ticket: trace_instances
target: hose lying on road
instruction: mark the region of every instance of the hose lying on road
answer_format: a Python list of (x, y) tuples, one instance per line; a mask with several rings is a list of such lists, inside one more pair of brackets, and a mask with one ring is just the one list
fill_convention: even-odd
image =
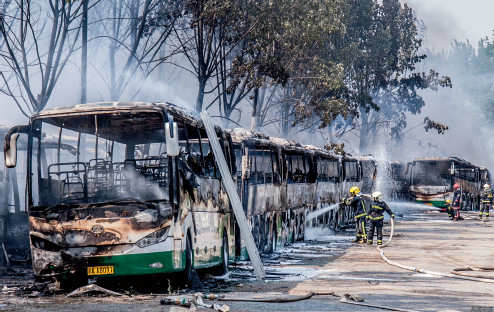
[(271, 297), (267, 296), (261, 297), (256, 298), (243, 296), (244, 297), (219, 297), (218, 300), (221, 301), (239, 301), (256, 302), (260, 302), (281, 303), (294, 302), (308, 299), (312, 297), (315, 293), (314, 292), (310, 292), (306, 294), (296, 295), (279, 295), (275, 297)]
[(436, 276), (452, 278), (467, 280), (479, 282), (490, 283), (494, 283), (494, 279), (484, 278), (486, 277), (480, 277), (470, 276), (462, 273), (458, 274), (459, 268), (452, 271), (453, 274), (449, 273), (444, 273), (431, 271), (416, 267), (408, 266), (395, 262), (389, 260), (384, 254), (383, 248), (389, 245), (392, 239), (394, 230), (394, 221), (395, 220), (391, 219), (391, 231), (389, 239), (386, 243), (381, 246), (378, 246), (377, 249), (380, 253), (384, 261), (391, 265), (407, 270), (415, 272), (427, 274)]
[(354, 300), (353, 296), (346, 294), (345, 295), (341, 297), (340, 302), (343, 303), (351, 304), (355, 305), (364, 306), (382, 309), (385, 310), (395, 311), (408, 312), (417, 312), (414, 310), (409, 310), (383, 306), (368, 304), (357, 301), (354, 301)]
[(484, 272), (494, 272), (494, 267), (478, 267), (480, 268), (474, 267), (466, 267), (462, 268), (459, 268), (451, 270), (451, 273), (457, 275), (470, 277), (477, 278), (483, 278), (494, 279), (494, 277), (488, 277), (480, 275), (476, 275), (464, 273), (462, 272), (466, 271), (473, 272), (471, 271)]

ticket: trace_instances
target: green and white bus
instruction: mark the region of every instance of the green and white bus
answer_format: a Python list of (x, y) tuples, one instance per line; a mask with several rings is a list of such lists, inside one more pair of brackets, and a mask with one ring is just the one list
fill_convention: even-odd
[[(16, 166), (16, 141), (20, 135), (28, 135), (26, 199), (29, 217), (30, 239), (34, 275), (38, 279), (54, 279), (69, 287), (87, 283), (90, 278), (129, 276), (181, 272), (186, 283), (194, 268), (216, 267), (223, 274), (227, 269), (229, 258), (234, 255), (234, 224), (228, 196), (222, 185), (216, 163), (202, 122), (186, 111), (166, 103), (140, 103), (106, 102), (48, 109), (34, 115), (28, 125), (12, 127), (5, 139), (6, 166)], [(217, 127), (216, 134), (231, 170), (236, 173), (230, 136)], [(59, 142), (45, 149), (45, 142)]]

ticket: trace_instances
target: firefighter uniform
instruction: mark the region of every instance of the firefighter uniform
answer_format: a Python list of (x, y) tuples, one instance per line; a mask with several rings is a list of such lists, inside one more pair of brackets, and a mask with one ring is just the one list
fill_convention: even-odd
[(448, 214), (450, 220), (452, 220), (454, 217), (454, 211), (451, 206), (452, 202), (449, 198), (447, 201), (446, 199), (446, 203), (447, 205), (446, 210)]
[(365, 224), (367, 213), (364, 200), (362, 194), (358, 191), (354, 196), (354, 197), (346, 200), (347, 205), (353, 208), (355, 221), (356, 225), (356, 239), (352, 242), (365, 243), (367, 240), (367, 235), (365, 227)]
[[(373, 195), (374, 201), (371, 206), (368, 217), (370, 225), (368, 235), (368, 244), (371, 245), (373, 244), (374, 231), (377, 231), (377, 244), (382, 246), (382, 232), (384, 221), (384, 212), (388, 213), (394, 220), (394, 214), (386, 203), (382, 200), (382, 196), (380, 192), (375, 192)], [(377, 193), (380, 195), (374, 196)]]
[(481, 221), (484, 214), (484, 221), (488, 221), (489, 219), (489, 213), (490, 205), (492, 205), (493, 201), (493, 192), (492, 190), (489, 186), (485, 187), (484, 185), (484, 190), (483, 190), (481, 198), (481, 202), (479, 214), (479, 218)]
[(454, 189), (455, 189), (452, 202), (452, 208), (454, 213), (453, 220), (454, 221), (462, 220), (464, 219), (460, 216), (461, 200), (461, 192), (459, 188), (458, 184), (455, 184)]

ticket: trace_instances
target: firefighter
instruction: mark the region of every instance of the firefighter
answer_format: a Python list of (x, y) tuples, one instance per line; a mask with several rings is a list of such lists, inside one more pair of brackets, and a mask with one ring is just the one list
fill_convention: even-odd
[(367, 244), (372, 245), (373, 243), (374, 231), (377, 230), (377, 245), (382, 245), (382, 231), (384, 220), (384, 212), (388, 213), (394, 221), (394, 215), (388, 205), (383, 201), (383, 197), (381, 192), (377, 191), (371, 195), (374, 201), (371, 206), (369, 211), (368, 218), (370, 222), (370, 226), (369, 228)]
[[(489, 185), (485, 184), (483, 187), (484, 189), (481, 196), (481, 202), (479, 214), (479, 219), (482, 221), (489, 221), (489, 209), (493, 202), (493, 192)], [(483, 217), (483, 213), (484, 215), (484, 220)]]
[(367, 241), (367, 237), (366, 233), (365, 224), (367, 213), (364, 200), (362, 194), (358, 186), (352, 186), (349, 191), (352, 197), (343, 200), (345, 204), (353, 208), (355, 221), (356, 225), (356, 239), (351, 242), (358, 243), (364, 243)]
[(454, 217), (454, 212), (451, 205), (452, 201), (451, 199), (447, 199), (446, 202), (447, 205), (446, 210), (448, 214), (450, 220), (452, 220)]
[(461, 198), (461, 194), (460, 187), (458, 183), (455, 183), (453, 187), (454, 189), (454, 193), (452, 203), (452, 208), (454, 213), (453, 220), (453, 221), (457, 221), (462, 220), (464, 219), (460, 216)]

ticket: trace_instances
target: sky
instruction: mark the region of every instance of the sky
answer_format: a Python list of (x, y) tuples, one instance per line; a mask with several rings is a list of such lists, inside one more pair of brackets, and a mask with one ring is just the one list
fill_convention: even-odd
[[(479, 117), (482, 113), (477, 106), (472, 103), (462, 103), (458, 106), (451, 105), (453, 102), (454, 90), (447, 88), (442, 88), (436, 92), (429, 90), (420, 92), (426, 103), (420, 115), (409, 116), (408, 123), (411, 127), (421, 123), (425, 116), (449, 126), (444, 135), (439, 135), (433, 131), (425, 132), (421, 126), (408, 133), (411, 139), (407, 142), (410, 146), (413, 140), (420, 143), (423, 148), (406, 148), (405, 157), (417, 157), (456, 156), (467, 160), (475, 164), (486, 166), (492, 171), (494, 167), (494, 159), (490, 156), (494, 154), (494, 142), (491, 138), (494, 128), (486, 123), (480, 122)], [(479, 40), (487, 36), (493, 39), (494, 21), (494, 0), (403, 0), (416, 11), (418, 19), (423, 20), (427, 28), (427, 35), (425, 46), (437, 52), (443, 49), (449, 49), (453, 40), (464, 41), (469, 40), (473, 47), (476, 47)], [(427, 71), (428, 68), (437, 68), (430, 59), (426, 59), (420, 70)], [(448, 71), (439, 74), (450, 75)], [(455, 83), (453, 76), (453, 87), (458, 87)]]
[(434, 48), (436, 51), (449, 48), (451, 42), (455, 39), (459, 41), (464, 41), (467, 39), (475, 45), (479, 39), (487, 36), (491, 37), (494, 29), (494, 0), (404, 0), (401, 2), (406, 3), (416, 11), (418, 19), (423, 20), (427, 28), (427, 39), (426, 46), (429, 48)]

